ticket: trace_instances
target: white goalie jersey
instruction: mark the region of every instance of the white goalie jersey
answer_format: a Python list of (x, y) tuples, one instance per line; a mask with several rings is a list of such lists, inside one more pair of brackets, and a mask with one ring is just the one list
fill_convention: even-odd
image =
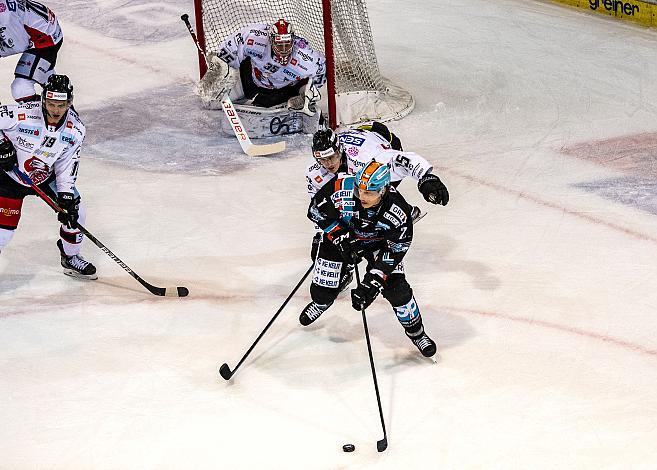
[(325, 58), (321, 53), (314, 51), (304, 38), (295, 36), (294, 41), (293, 51), (287, 65), (282, 65), (272, 57), (270, 38), (270, 24), (251, 24), (241, 29), (221, 43), (218, 50), (218, 57), (225, 62), (232, 68), (239, 69), (240, 65), (245, 58), (250, 57), (252, 66), (252, 75), (254, 83), (260, 87), (270, 89), (279, 89), (307, 78), (318, 88), (322, 86), (326, 80)]
[[(424, 158), (417, 153), (400, 151), (392, 149), (389, 142), (378, 133), (366, 130), (353, 129), (338, 133), (338, 137), (346, 157), (347, 174), (355, 174), (373, 159), (384, 164), (389, 164), (391, 173), (391, 180), (393, 184), (400, 181), (409, 176), (417, 181), (425, 175), (433, 170), (432, 165)], [(313, 158), (306, 169), (307, 193), (312, 198), (322, 186), (335, 176)]]

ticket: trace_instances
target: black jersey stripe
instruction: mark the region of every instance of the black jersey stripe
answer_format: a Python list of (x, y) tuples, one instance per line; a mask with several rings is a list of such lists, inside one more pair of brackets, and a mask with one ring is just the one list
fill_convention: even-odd
[(49, 17), (48, 12), (48, 8), (42, 4), (38, 2), (31, 0), (26, 0), (26, 8), (41, 17), (48, 22)]

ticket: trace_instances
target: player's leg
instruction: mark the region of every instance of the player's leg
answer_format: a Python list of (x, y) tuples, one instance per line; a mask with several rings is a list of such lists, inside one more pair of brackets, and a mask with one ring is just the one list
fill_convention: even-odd
[(28, 189), (11, 179), (4, 171), (0, 171), (0, 253), (7, 246), (12, 239), (19, 222), (22, 212), (22, 205), (24, 197), (29, 194)]
[(47, 82), (49, 76), (55, 72), (55, 68), (58, 52), (62, 44), (62, 40), (58, 44), (49, 47), (37, 49), (35, 48), (26, 50), (21, 56), (14, 71), (15, 78), (11, 85), (11, 92), (14, 99), (18, 102), (23, 102), (36, 100), (40, 99), (40, 95), (36, 91), (35, 86), (36, 82), (42, 86)]
[[(97, 279), (96, 268), (93, 264), (85, 260), (80, 254), (82, 243), (84, 237), (79, 228), (69, 228), (66, 224), (61, 224), (59, 233), (60, 237), (57, 242), (57, 246), (60, 252), (60, 261), (64, 274), (81, 279), (92, 280)], [(78, 223), (84, 226), (86, 219), (86, 209), (85, 205), (81, 203), (81, 199), (77, 189), (74, 189), (74, 196), (78, 204)], [(44, 184), (42, 188), (53, 200), (57, 200), (55, 182), (54, 179), (48, 184)]]
[(299, 318), (300, 323), (305, 327), (315, 321), (324, 312), (332, 305), (340, 292), (340, 284), (346, 270), (346, 266), (338, 249), (330, 242), (319, 243), (319, 248), (314, 263), (314, 272), (312, 282), (310, 288), (310, 292), (312, 301), (304, 308)]
[(393, 272), (386, 280), (386, 284), (383, 291), (383, 295), (391, 305), (400, 323), (403, 327), (407, 335), (424, 356), (429, 357), (433, 356), (436, 352), (436, 344), (429, 337), (424, 330), (421, 313), (413, 295), (412, 289), (405, 278), (402, 266), (402, 270)]

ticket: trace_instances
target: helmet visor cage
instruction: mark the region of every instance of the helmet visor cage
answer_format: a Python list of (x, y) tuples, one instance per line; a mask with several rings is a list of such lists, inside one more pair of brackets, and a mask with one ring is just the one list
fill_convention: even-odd
[(277, 58), (283, 59), (287, 59), (291, 56), (293, 48), (293, 41), (292, 34), (274, 34), (272, 42), (272, 50), (274, 54)]

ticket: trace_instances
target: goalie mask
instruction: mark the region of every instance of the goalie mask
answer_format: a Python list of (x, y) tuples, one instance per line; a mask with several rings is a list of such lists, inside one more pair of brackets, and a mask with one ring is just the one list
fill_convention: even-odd
[(294, 35), (292, 27), (290, 23), (283, 19), (280, 19), (271, 26), (270, 39), (271, 40), (272, 56), (276, 61), (282, 65), (287, 65), (293, 51)]

